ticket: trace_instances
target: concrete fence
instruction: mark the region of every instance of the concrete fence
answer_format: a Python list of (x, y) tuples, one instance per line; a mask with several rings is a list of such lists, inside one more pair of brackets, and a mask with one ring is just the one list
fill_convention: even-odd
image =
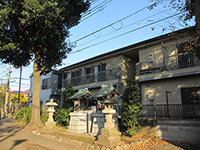
[[(151, 120), (151, 127), (146, 130), (147, 135), (148, 134), (151, 134), (161, 139), (167, 140), (169, 141), (184, 142), (194, 144), (200, 144), (200, 120), (190, 120), (166, 119), (161, 119), (157, 120)], [(143, 119), (143, 125), (147, 125), (147, 121), (146, 123)], [(150, 125), (149, 123), (148, 125)]]

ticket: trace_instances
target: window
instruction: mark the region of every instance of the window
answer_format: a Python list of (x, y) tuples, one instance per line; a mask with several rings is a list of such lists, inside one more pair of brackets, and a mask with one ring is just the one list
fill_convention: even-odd
[(106, 71), (105, 73), (106, 67), (106, 63), (100, 63), (102, 64), (98, 65), (92, 67), (86, 68), (86, 79), (89, 79), (92, 84), (94, 82), (105, 81), (106, 75)]
[(189, 87), (187, 88), (181, 88), (182, 103), (183, 104), (189, 104), (200, 103), (200, 87)]
[(47, 89), (51, 88), (51, 78), (46, 78), (48, 79), (43, 79), (42, 82), (42, 89)]
[(72, 78), (81, 76), (82, 72), (81, 68), (80, 70), (75, 71), (71, 72), (73, 73), (71, 74)]
[(98, 66), (98, 70), (101, 71), (105, 71), (106, 69), (106, 63), (102, 63), (102, 64)]
[(81, 70), (73, 71), (71, 74), (71, 78), (72, 76), (71, 83), (73, 86), (81, 85), (82, 80), (81, 76), (82, 74), (82, 70), (80, 69)]

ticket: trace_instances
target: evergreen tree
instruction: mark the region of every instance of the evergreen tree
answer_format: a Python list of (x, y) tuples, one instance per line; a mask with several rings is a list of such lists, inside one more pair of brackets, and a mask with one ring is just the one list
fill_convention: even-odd
[(124, 127), (127, 134), (132, 136), (136, 134), (137, 130), (138, 130), (141, 128), (140, 123), (140, 115), (139, 113), (142, 108), (141, 99), (140, 90), (138, 84), (138, 82), (136, 81), (131, 80), (127, 79), (126, 82), (127, 84), (124, 92), (122, 97), (123, 103), (122, 101), (121, 116), (122, 116), (121, 119), (122, 124)]
[(30, 128), (34, 128), (43, 127), (43, 124), (40, 119), (40, 78), (42, 74), (51, 71), (51, 68), (62, 64), (62, 59), (66, 58), (66, 54), (72, 49), (67, 45), (66, 40), (69, 36), (69, 29), (74, 26), (78, 24), (82, 14), (88, 9), (89, 5), (89, 0), (21, 0), (1, 0), (0, 3), (0, 60), (4, 63), (10, 63), (16, 67), (25, 66), (29, 65), (31, 61), (34, 61), (33, 74), (33, 94), (32, 111), (32, 115), (31, 120), (27, 127)]
[(68, 109), (72, 107), (73, 107), (73, 101), (68, 99), (68, 98), (74, 94), (74, 91), (72, 85), (66, 85), (64, 92), (63, 90), (64, 96), (64, 100), (63, 101), (62, 108)]

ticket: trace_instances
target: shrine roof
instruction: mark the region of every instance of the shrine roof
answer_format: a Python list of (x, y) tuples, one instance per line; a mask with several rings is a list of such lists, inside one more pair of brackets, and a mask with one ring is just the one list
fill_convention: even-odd
[(85, 89), (80, 89), (77, 93), (70, 97), (68, 98), (71, 99), (78, 99), (82, 98), (86, 96), (91, 96), (91, 94), (88, 89), (89, 88), (83, 88)]
[(101, 89), (95, 94), (90, 97), (93, 98), (98, 98), (106, 96), (109, 94), (113, 94), (113, 93), (118, 96), (120, 94), (118, 92), (112, 84), (108, 84), (106, 85), (102, 85)]

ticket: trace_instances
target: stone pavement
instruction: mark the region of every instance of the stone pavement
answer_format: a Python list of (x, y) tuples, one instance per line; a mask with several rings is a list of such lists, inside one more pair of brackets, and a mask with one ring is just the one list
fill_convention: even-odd
[(67, 150), (83, 150), (80, 146), (79, 144), (74, 144), (74, 142), (70, 142), (70, 141), (64, 143), (58, 141), (60, 140), (56, 139), (50, 137), (38, 135), (26, 129), (23, 128), (25, 127), (19, 124), (13, 119), (5, 118), (7, 119), (4, 119), (0, 120), (0, 150)]

